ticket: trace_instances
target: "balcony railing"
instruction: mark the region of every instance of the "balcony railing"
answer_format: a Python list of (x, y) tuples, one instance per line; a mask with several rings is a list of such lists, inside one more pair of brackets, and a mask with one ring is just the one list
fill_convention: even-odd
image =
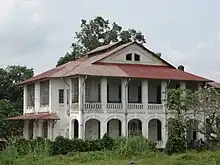
[(148, 104), (148, 110), (151, 112), (163, 111), (163, 104)]
[(162, 141), (157, 141), (156, 144), (156, 148), (164, 148), (165, 147), (163, 141), (161, 140)]
[(84, 109), (85, 112), (91, 112), (95, 113), (104, 112), (104, 110), (102, 108), (102, 104), (100, 103), (85, 103), (84, 106), (85, 106)]

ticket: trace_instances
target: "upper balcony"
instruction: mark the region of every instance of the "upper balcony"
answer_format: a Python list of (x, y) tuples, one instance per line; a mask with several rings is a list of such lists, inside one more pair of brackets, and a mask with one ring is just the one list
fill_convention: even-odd
[[(107, 78), (89, 77), (85, 80), (84, 85), (85, 92), (83, 92), (82, 100), (83, 104), (82, 105), (85, 113), (126, 113), (124, 112), (131, 113), (164, 113), (162, 99), (163, 95), (162, 87), (163, 83), (159, 80), (149, 80), (133, 79), (128, 81), (124, 81), (124, 79), (114, 78)], [(75, 78), (72, 82), (72, 100), (71, 113), (77, 113), (79, 110), (79, 82)]]

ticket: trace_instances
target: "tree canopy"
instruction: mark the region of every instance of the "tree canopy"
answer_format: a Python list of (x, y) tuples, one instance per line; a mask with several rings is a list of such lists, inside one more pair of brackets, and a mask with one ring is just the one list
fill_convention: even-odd
[(71, 46), (71, 52), (67, 52), (64, 56), (59, 59), (56, 66), (58, 66), (75, 59), (81, 56), (87, 52), (92, 50), (100, 46), (109, 44), (109, 43), (113, 42), (122, 41), (126, 43), (131, 41), (135, 41), (141, 44), (147, 43), (146, 42), (146, 40), (144, 36), (141, 32), (134, 29), (128, 29), (126, 30), (121, 26), (115, 22), (111, 22), (99, 16), (94, 19), (89, 21), (82, 19), (80, 28), (81, 28), (79, 32), (75, 32), (75, 37), (76, 42), (72, 43)]
[(33, 69), (28, 69), (27, 67), (23, 66), (18, 66), (12, 65), (14, 66), (9, 66), (6, 68), (0, 68), (0, 137), (7, 137), (11, 135), (16, 135), (20, 133), (22, 127), (21, 126), (19, 122), (12, 122), (5, 120), (8, 117), (14, 116), (15, 115), (22, 114), (23, 100), (23, 88), (17, 84), (20, 82), (24, 80), (33, 76)]

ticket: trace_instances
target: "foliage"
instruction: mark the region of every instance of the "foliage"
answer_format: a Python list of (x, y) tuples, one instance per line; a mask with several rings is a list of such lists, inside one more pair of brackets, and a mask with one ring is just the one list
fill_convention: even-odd
[(186, 140), (185, 136), (187, 119), (185, 115), (191, 111), (194, 107), (196, 98), (193, 92), (187, 89), (183, 89), (180, 88), (176, 89), (171, 89), (167, 91), (167, 98), (166, 102), (167, 102), (166, 106), (168, 110), (167, 114), (168, 118), (168, 138), (165, 149), (165, 152), (169, 154), (182, 152), (185, 150)]
[(169, 129), (168, 139), (166, 143), (165, 150), (165, 151), (167, 154), (180, 153), (184, 152), (184, 151), (186, 147), (185, 128), (184, 123), (182, 123), (182, 121), (174, 119), (169, 119), (168, 126), (169, 124), (168, 131)]
[(57, 66), (61, 65), (69, 61), (73, 60), (94, 49), (100, 46), (106, 45), (112, 42), (114, 42), (121, 41), (126, 43), (132, 41), (136, 41), (142, 44), (147, 42), (146, 41), (144, 35), (139, 31), (134, 30), (136, 29), (131, 29), (125, 30), (119, 25), (115, 22), (111, 23), (111, 22), (99, 16), (88, 22), (82, 18), (81, 23), (81, 29), (80, 31), (75, 33), (75, 35), (76, 43), (72, 43), (71, 49), (72, 49), (71, 53), (66, 53), (64, 57), (61, 57), (57, 63)]
[(20, 134), (22, 130), (22, 126), (20, 122), (18, 121), (13, 121), (13, 122), (5, 120), (7, 118), (13, 116), (19, 115), (21, 110), (19, 109), (18, 108), (17, 103), (11, 102), (7, 100), (0, 100), (0, 133), (0, 137), (7, 138), (7, 137), (20, 135)]
[(220, 129), (219, 125), (220, 107), (220, 94), (214, 88), (210, 87), (206, 87), (201, 89), (195, 93), (197, 97), (197, 107), (200, 107), (198, 108), (194, 108), (194, 115), (193, 113), (195, 120), (199, 123), (197, 124), (201, 126), (198, 128), (194, 128), (199, 132), (205, 135), (206, 139), (207, 139), (208, 143), (212, 143), (217, 140), (218, 142), (220, 139)]

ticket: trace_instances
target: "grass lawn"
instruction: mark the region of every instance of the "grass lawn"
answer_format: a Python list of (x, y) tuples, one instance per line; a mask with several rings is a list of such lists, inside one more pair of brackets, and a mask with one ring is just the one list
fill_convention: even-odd
[(27, 156), (23, 158), (20, 158), (11, 162), (0, 162), (3, 165), (9, 164), (14, 165), (69, 165), (128, 165), (131, 160), (135, 162), (138, 165), (215, 165), (220, 164), (220, 153), (219, 151), (213, 152), (209, 151), (201, 152), (191, 151), (181, 154), (180, 154), (169, 156), (163, 153), (151, 153), (147, 155), (149, 156), (135, 157), (131, 158), (133, 159), (118, 158), (114, 157), (101, 157), (95, 154), (89, 155), (77, 155), (47, 157), (41, 156), (42, 157)]

